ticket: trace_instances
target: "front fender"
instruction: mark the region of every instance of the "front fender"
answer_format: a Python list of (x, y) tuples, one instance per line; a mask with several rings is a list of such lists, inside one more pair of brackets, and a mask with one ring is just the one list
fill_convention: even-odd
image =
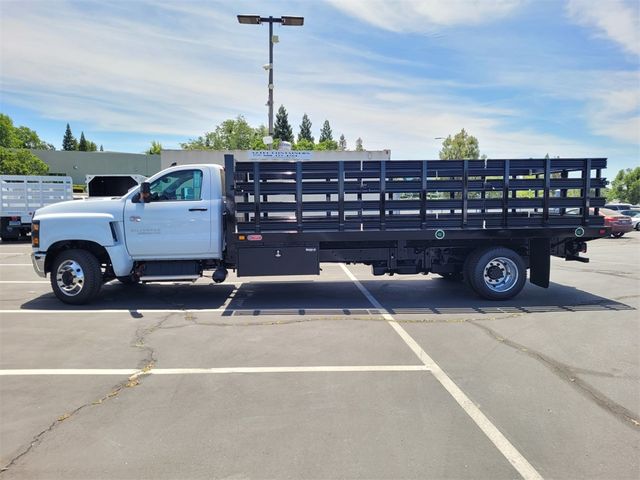
[[(51, 245), (61, 241), (89, 241), (105, 247), (111, 247), (123, 239), (114, 238), (114, 231), (112, 231), (112, 222), (118, 222), (113, 215), (106, 213), (54, 213), (38, 215), (36, 219), (40, 221), (40, 251), (47, 251)], [(115, 229), (117, 238), (117, 229)]]

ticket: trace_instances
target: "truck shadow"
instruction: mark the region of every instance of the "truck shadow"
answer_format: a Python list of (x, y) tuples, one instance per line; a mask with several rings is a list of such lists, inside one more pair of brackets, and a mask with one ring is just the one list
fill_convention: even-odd
[[(138, 310), (217, 310), (223, 316), (288, 316), (333, 316), (378, 315), (382, 313), (370, 303), (351, 281), (265, 281), (238, 284), (154, 284), (126, 286), (115, 283), (106, 285), (97, 299), (89, 305), (73, 306), (62, 304), (51, 292), (21, 304), (21, 309), (50, 310), (129, 310), (135, 319)], [(635, 310), (635, 308), (617, 300), (603, 297), (569, 286), (553, 283), (548, 290), (528, 284), (519, 296), (509, 301), (493, 302), (479, 298), (464, 285), (437, 278), (413, 280), (383, 279), (366, 280), (361, 282), (389, 313), (400, 315), (439, 314), (482, 314), (606, 311)]]

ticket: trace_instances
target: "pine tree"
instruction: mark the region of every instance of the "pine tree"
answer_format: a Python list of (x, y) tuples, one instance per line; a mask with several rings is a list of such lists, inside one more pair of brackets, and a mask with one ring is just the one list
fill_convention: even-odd
[(356, 151), (364, 151), (363, 144), (363, 142), (361, 138), (359, 136), (358, 139), (356, 141)]
[(333, 141), (332, 132), (330, 125), (328, 120), (325, 120), (320, 134), (319, 142), (329, 141)]
[(347, 143), (344, 134), (341, 134), (339, 141), (339, 150), (344, 151), (347, 149)]
[(83, 132), (81, 132), (81, 134), (80, 141), (79, 141), (77, 149), (80, 151), (88, 151), (88, 143), (85, 137)]
[(288, 115), (285, 108), (282, 104), (278, 110), (274, 127), (274, 139), (279, 139), (283, 141), (293, 142), (294, 138), (292, 128), (288, 121)]
[(63, 150), (68, 151), (72, 151), (77, 149), (77, 142), (71, 131), (69, 123), (67, 123), (62, 145)]
[(312, 125), (306, 113), (303, 116), (301, 125), (300, 126), (300, 131), (298, 135), (298, 142), (304, 139), (312, 143), (314, 142), (314, 138), (311, 131)]
[(101, 143), (99, 151), (102, 152), (104, 152), (103, 146)]

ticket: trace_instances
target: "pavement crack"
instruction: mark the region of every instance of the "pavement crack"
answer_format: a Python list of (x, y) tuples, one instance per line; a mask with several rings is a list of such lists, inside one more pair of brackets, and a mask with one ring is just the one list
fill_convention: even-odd
[(146, 343), (147, 337), (159, 329), (163, 328), (163, 324), (176, 313), (169, 313), (161, 318), (158, 322), (146, 327), (139, 327), (136, 331), (133, 343), (133, 347), (138, 348), (146, 352), (145, 357), (141, 360), (138, 371), (113, 387), (108, 393), (97, 399), (83, 404), (71, 411), (65, 413), (57, 418), (46, 428), (34, 436), (28, 445), (8, 462), (6, 465), (0, 468), (0, 475), (8, 470), (13, 466), (22, 458), (29, 454), (36, 446), (40, 444), (45, 436), (53, 431), (62, 423), (74, 417), (80, 412), (89, 407), (103, 404), (104, 402), (114, 398), (125, 388), (131, 388), (139, 385), (141, 378), (147, 374), (154, 366), (157, 362), (157, 355), (155, 349)]
[[(216, 322), (201, 321), (191, 312), (186, 311), (184, 315), (184, 319), (186, 323), (178, 325), (162, 326), (159, 329), (165, 330), (178, 329), (195, 326), (210, 327), (242, 327), (273, 326), (299, 324), (317, 322), (343, 322), (347, 321), (368, 322), (377, 322), (386, 323), (387, 321), (382, 315), (382, 313), (365, 316), (351, 315), (346, 318), (338, 315), (332, 316), (312, 316), (305, 318), (294, 318), (285, 320), (281, 319), (274, 320), (256, 321)], [(397, 319), (396, 323), (407, 324), (464, 323), (477, 320), (489, 321), (507, 319), (524, 315), (524, 313), (514, 313), (506, 314), (498, 316), (488, 316), (469, 318), (447, 318), (443, 314), (436, 318), (406, 319)]]
[(597, 405), (614, 416), (625, 424), (636, 429), (640, 428), (640, 416), (618, 403), (608, 397), (603, 393), (587, 382), (578, 377), (578, 374), (586, 374), (604, 376), (614, 376), (616, 375), (576, 368), (558, 361), (545, 354), (529, 348), (505, 337), (485, 325), (477, 323), (476, 321), (469, 321), (469, 323), (482, 330), (495, 340), (513, 349), (534, 359), (549, 369), (556, 375)]
[(164, 324), (173, 316), (178, 314), (176, 312), (172, 312), (165, 315), (157, 322), (149, 326), (141, 326), (136, 330), (133, 342), (133, 347), (140, 349), (146, 352), (146, 356), (141, 360), (139, 366), (140, 372), (134, 375), (136, 383), (139, 377), (142, 376), (154, 367), (157, 363), (158, 359), (155, 349), (147, 343), (148, 337), (156, 331), (165, 328), (176, 328), (174, 327), (164, 327)]
[(132, 382), (132, 376), (114, 386), (108, 393), (97, 399), (83, 404), (71, 411), (65, 413), (57, 418), (46, 428), (34, 436), (27, 446), (10, 460), (7, 464), (0, 468), (0, 475), (6, 472), (22, 458), (29, 454), (35, 447), (39, 445), (47, 434), (51, 433), (62, 423), (74, 417), (80, 412), (89, 407), (100, 405), (105, 402), (114, 398), (124, 389), (133, 386)]

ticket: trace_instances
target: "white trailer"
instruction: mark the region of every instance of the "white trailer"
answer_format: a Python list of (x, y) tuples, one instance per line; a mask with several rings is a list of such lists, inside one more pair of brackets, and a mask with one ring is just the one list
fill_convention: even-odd
[(52, 204), (73, 199), (73, 189), (72, 178), (68, 176), (38, 176), (16, 175), (0, 175), (0, 237), (4, 240), (18, 239), (30, 232), (32, 217), (37, 209)]

